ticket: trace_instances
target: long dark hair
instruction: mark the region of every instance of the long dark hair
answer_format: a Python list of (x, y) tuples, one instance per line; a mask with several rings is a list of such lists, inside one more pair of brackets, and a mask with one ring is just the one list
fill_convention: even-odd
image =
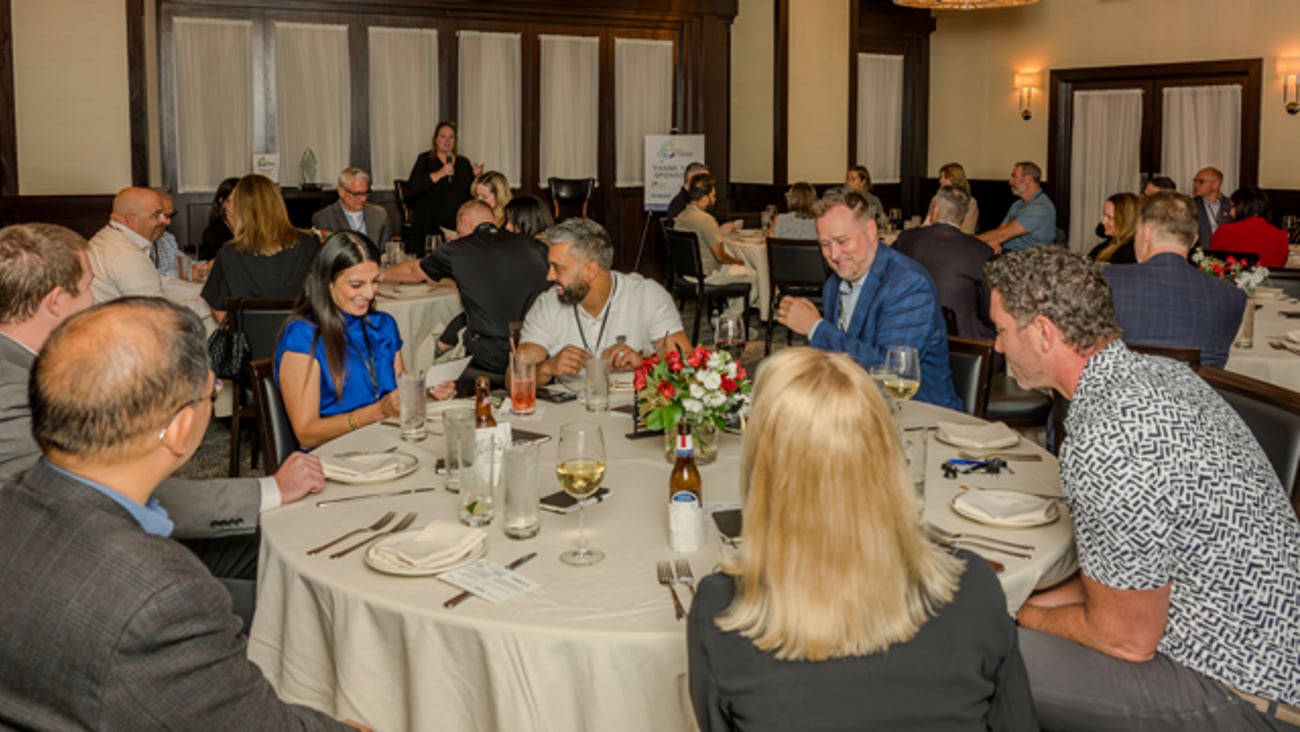
[(505, 206), (505, 216), (507, 223), (513, 223), (520, 234), (531, 237), (535, 237), (556, 224), (550, 210), (537, 196), (525, 194), (510, 200)]
[[(323, 342), (327, 368), (333, 381), (336, 393), (341, 394), (346, 375), (345, 358), (347, 349), (343, 317), (332, 296), (331, 285), (345, 270), (367, 261), (381, 262), (381, 255), (375, 244), (365, 235), (349, 230), (342, 230), (330, 235), (320, 249), (304, 282), (304, 289), (295, 306), (295, 316), (316, 323), (317, 331), (312, 344), (314, 354), (317, 342)], [(367, 314), (375, 312), (375, 305), (372, 299)]]
[(223, 207), (225, 202), (241, 178), (235, 177), (231, 177), (223, 180), (219, 185), (214, 195), (214, 198), (209, 211), (209, 223), (223, 217), (224, 213)]

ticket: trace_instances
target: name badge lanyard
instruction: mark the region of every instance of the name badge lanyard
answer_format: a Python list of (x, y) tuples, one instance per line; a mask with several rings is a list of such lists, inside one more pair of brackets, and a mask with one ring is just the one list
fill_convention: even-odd
[[(596, 342), (596, 349), (600, 347), (613, 306), (618, 284), (618, 280), (614, 279), (609, 299), (608, 299)], [(600, 356), (599, 350), (592, 350), (592, 349), (585, 336), (585, 334), (578, 311), (578, 304), (575, 303), (572, 307), (576, 325), (585, 350), (593, 355)]]

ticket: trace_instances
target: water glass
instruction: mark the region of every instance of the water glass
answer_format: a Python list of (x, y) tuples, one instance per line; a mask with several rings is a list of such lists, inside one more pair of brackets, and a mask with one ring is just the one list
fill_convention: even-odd
[(424, 252), (426, 256), (432, 254), (442, 243), (442, 236), (439, 234), (428, 234), (425, 238), (425, 247)]
[(412, 374), (400, 373), (397, 377), (398, 385), (401, 434), (401, 439), (411, 442), (421, 441), (427, 438), (426, 419), (426, 395), (423, 375), (419, 373)]
[(402, 263), (404, 258), (402, 244), (399, 240), (386, 242), (383, 257), (385, 266), (392, 266)]
[(928, 444), (926, 431), (903, 433), (902, 443), (907, 463), (909, 476), (913, 486), (918, 507), (918, 515), (925, 510), (925, 492), (926, 464)]
[(504, 489), (503, 506), (504, 514), (503, 529), (506, 536), (513, 539), (527, 539), (537, 535), (540, 529), (539, 505), (540, 495), (539, 464), (540, 447), (537, 442), (514, 445), (506, 448), (504, 458)]
[(743, 317), (736, 315), (723, 315), (718, 320), (715, 335), (715, 346), (717, 350), (725, 350), (735, 359), (741, 358), (744, 354), (747, 333)]
[(466, 475), (471, 477), (475, 475), (474, 464), (476, 451), (475, 436), (475, 414), (472, 407), (465, 406), (448, 409), (443, 413), (443, 417), (446, 451), (445, 461), (446, 467), (446, 489), (453, 493), (460, 493), (462, 481)]
[(587, 359), (585, 363), (585, 377), (584, 388), (587, 411), (595, 413), (604, 413), (609, 411), (609, 401), (608, 364), (598, 356), (594, 356)]
[(494, 517), (494, 504), (491, 485), (481, 479), (473, 469), (463, 470), (461, 477), (460, 492), (461, 502), (458, 513), (460, 523), (473, 527), (482, 527), (490, 524)]
[(535, 363), (533, 353), (511, 353), (509, 362), (511, 411), (517, 415), (530, 415), (535, 411), (536, 391), (536, 382)]

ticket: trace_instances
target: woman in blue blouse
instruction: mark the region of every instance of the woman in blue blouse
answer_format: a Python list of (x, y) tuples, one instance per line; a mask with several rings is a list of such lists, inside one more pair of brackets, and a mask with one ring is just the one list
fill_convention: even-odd
[[(340, 231), (327, 238), (308, 274), (294, 316), (285, 325), (275, 353), (276, 375), (290, 420), (301, 446), (310, 448), (371, 423), (400, 415), (395, 375), (404, 371), (401, 353), (402, 341), (394, 318), (375, 309), (374, 300), (381, 276), (378, 249), (366, 236), (350, 231)], [(445, 382), (431, 391), (435, 399), (446, 399), (454, 393), (453, 382)]]

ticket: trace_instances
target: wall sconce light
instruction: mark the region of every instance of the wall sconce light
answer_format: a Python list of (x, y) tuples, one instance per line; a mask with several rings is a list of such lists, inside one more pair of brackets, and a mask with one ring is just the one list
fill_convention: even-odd
[(1034, 89), (1042, 89), (1042, 72), (1015, 73), (1014, 80), (1014, 85), (1018, 92), (1020, 113), (1023, 119), (1027, 121), (1032, 118), (1032, 93)]
[(1284, 57), (1277, 60), (1277, 72), (1283, 83), (1283, 95), (1284, 107), (1289, 114), (1294, 115), (1300, 112), (1300, 96), (1297, 92), (1297, 79), (1300, 74), (1300, 57)]

